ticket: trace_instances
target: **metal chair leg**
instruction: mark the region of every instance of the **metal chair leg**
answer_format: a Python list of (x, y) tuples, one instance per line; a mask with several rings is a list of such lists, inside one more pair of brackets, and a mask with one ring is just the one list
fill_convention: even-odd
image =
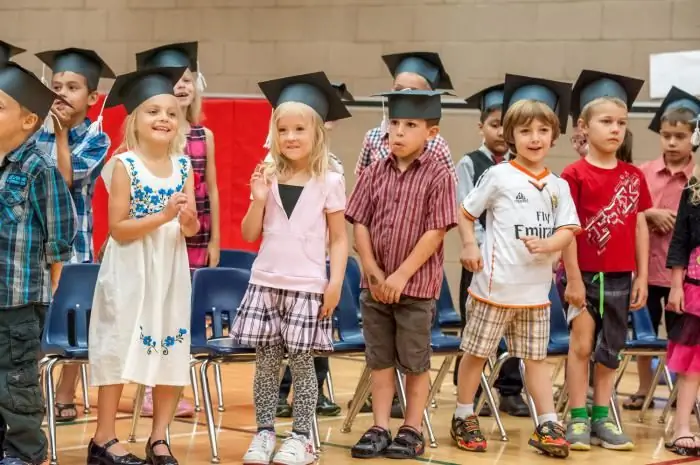
[(194, 412), (200, 412), (201, 410), (199, 390), (199, 384), (197, 379), (197, 375), (196, 368), (197, 360), (193, 358), (190, 362), (190, 374), (191, 384), (193, 392), (194, 402)]
[(435, 398), (441, 387), (444, 380), (455, 357), (454, 355), (449, 355), (445, 357), (443, 362), (435, 378), (435, 380), (431, 383), (431, 387), (429, 392), (427, 405), (432, 408), (436, 408)]
[(671, 391), (666, 404), (661, 415), (658, 420), (659, 424), (664, 424), (669, 414), (673, 404), (677, 398), (678, 392), (678, 383), (676, 383)]
[(45, 367), (46, 373), (44, 378), (45, 382), (46, 402), (46, 411), (49, 434), (50, 460), (50, 465), (58, 465), (57, 451), (56, 428), (55, 402), (54, 379), (54, 368), (61, 361), (57, 358), (52, 358), (46, 363)]
[(650, 388), (645, 397), (639, 416), (638, 421), (643, 424), (644, 418), (653, 398), (665, 365), (665, 357), (659, 356), (658, 358), (659, 362), (653, 376)]
[(312, 442), (314, 446), (314, 455), (319, 456), (322, 450), (322, 447), (320, 437), (320, 433), (317, 415), (314, 413), (313, 417), (311, 434), (312, 436)]
[[(398, 386), (399, 399), (405, 417), (406, 411), (406, 393), (404, 380), (402, 375), (398, 369), (395, 370), (396, 376), (396, 382)], [(423, 409), (423, 419), (424, 425), (427, 430), (429, 439), (430, 447), (433, 448), (437, 448), (438, 444), (432, 428), (432, 426), (429, 415), (429, 410), (427, 407)]]
[(130, 433), (127, 442), (132, 443), (136, 443), (136, 431), (140, 418), (142, 411), (143, 404), (146, 391), (146, 386), (139, 384), (137, 387), (134, 397), (134, 410), (132, 415), (132, 419)]
[(330, 366), (326, 377), (326, 383), (328, 391), (328, 396), (331, 403), (335, 404), (334, 387), (331, 373)]
[(616, 425), (620, 431), (624, 431), (623, 428), (617, 396), (617, 393), (615, 389), (613, 389), (610, 400), (611, 411)]
[(207, 369), (211, 360), (205, 359), (200, 366), (200, 380), (205, 412), (207, 421), (207, 428), (210, 442), (211, 454), (211, 463), (220, 464), (220, 458), (218, 454), (218, 448), (212, 403), (209, 384)]
[(81, 364), (80, 368), (81, 370), (81, 377), (82, 387), (84, 406), (84, 414), (90, 414), (91, 410), (89, 399), (89, 394), (88, 390), (89, 386), (87, 370), (87, 364)]
[(530, 411), (530, 415), (536, 429), (539, 425), (538, 414), (534, 400), (530, 394), (527, 387), (526, 378), (526, 370), (525, 363), (521, 358), (519, 361), (519, 369), (523, 383), (523, 390), (525, 394)]
[[(486, 376), (482, 370), (481, 377), (481, 384), (482, 390), (486, 397), (486, 401), (490, 408), (493, 416), (496, 422), (498, 428), (501, 435), (501, 440), (506, 443), (509, 440), (503, 424), (501, 417), (500, 412), (497, 407), (495, 399), (491, 390), (491, 386), (489, 386), (489, 381)], [(481, 410), (475, 410), (475, 412), (479, 412)]]
[(348, 433), (351, 431), (353, 422), (371, 391), (371, 370), (366, 364), (358, 382), (356, 390), (351, 402), (348, 412), (341, 428), (341, 432)]
[(218, 412), (225, 412), (225, 407), (224, 403), (222, 381), (221, 368), (219, 363), (214, 363), (215, 383), (216, 383), (218, 403)]
[[(487, 385), (488, 389), (485, 389), (482, 385), (484, 392), (490, 392), (506, 360), (510, 357), (507, 352), (503, 352), (493, 364), (489, 358), (489, 365), (491, 369), (488, 378), (484, 377), (487, 381)], [(480, 396), (474, 407), (474, 412), (480, 412), (486, 399), (482, 396)], [(498, 411), (495, 401), (492, 395), (487, 397), (490, 401), (489, 406), (491, 407), (492, 413)]]

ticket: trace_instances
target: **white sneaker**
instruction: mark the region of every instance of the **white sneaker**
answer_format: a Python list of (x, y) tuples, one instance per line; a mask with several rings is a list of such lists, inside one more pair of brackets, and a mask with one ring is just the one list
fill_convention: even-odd
[(278, 451), (275, 455), (273, 461), (273, 465), (312, 465), (316, 460), (316, 456), (314, 455), (313, 446), (310, 439), (305, 436), (292, 433), (289, 437), (285, 439)]
[(274, 431), (265, 430), (256, 434), (243, 458), (243, 465), (269, 465), (276, 445), (276, 436)]

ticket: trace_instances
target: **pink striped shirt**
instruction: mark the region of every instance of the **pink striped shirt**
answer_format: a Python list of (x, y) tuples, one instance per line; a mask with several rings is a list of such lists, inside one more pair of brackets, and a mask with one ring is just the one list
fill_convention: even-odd
[[(403, 173), (399, 171), (396, 158), (393, 154), (372, 164), (363, 170), (349, 199), (345, 215), (348, 222), (364, 224), (369, 230), (376, 261), (388, 278), (406, 260), (424, 234), (431, 230), (448, 230), (456, 226), (457, 221), (455, 184), (448, 168), (426, 150)], [(416, 298), (438, 298), (443, 278), (444, 250), (442, 245), (410, 279), (402, 294)], [(363, 274), (361, 288), (368, 288), (368, 282)]]

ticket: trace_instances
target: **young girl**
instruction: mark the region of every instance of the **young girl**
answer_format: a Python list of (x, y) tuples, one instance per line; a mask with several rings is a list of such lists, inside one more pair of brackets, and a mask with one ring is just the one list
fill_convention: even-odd
[[(274, 464), (305, 465), (315, 461), (310, 434), (316, 406), (318, 391), (312, 352), (329, 352), (333, 350), (331, 314), (339, 302), (348, 254), (348, 247), (344, 220), (345, 198), (344, 183), (341, 175), (328, 169), (327, 133), (323, 123), (351, 116), (323, 72), (259, 83), (260, 87), (274, 108), (270, 128), (272, 161), (256, 169), (251, 178), (252, 202), (242, 224), (242, 237), (251, 243), (263, 235), (260, 250), (252, 268), (250, 283), (231, 330), (231, 335), (236, 343), (256, 347), (257, 351), (254, 384), (254, 399), (258, 431), (243, 459), (244, 464), (266, 464), (271, 461), (275, 446), (274, 416), (278, 399), (280, 367), (286, 351), (289, 355), (295, 395), (292, 432), (275, 455)], [(330, 280), (326, 271), (326, 236), (329, 236)]]
[(117, 78), (106, 103), (107, 107), (123, 104), (128, 112), (125, 129), (124, 152), (110, 159), (102, 174), (109, 193), (109, 214), (110, 232), (96, 286), (90, 325), (89, 348), (92, 384), (99, 387), (97, 428), (88, 450), (88, 464), (140, 464), (145, 462), (129, 453), (116, 439), (115, 418), (124, 382), (154, 386), (155, 411), (151, 434), (146, 447), (147, 462), (154, 464), (177, 464), (164, 437), (183, 386), (189, 385), (189, 331), (191, 286), (185, 239), (197, 233), (199, 227), (195, 206), (192, 168), (188, 157), (182, 154), (184, 139), (181, 130), (181, 110), (172, 88), (184, 72), (184, 68), (163, 68), (130, 73)]
[[(216, 168), (214, 156), (214, 138), (212, 132), (200, 124), (202, 119), (202, 92), (205, 86), (205, 81), (199, 69), (197, 42), (171, 44), (144, 51), (137, 54), (137, 67), (141, 69), (163, 67), (186, 67), (187, 69), (176, 85), (174, 91), (185, 118), (185, 131), (186, 137), (185, 154), (190, 157), (194, 175), (194, 191), (200, 229), (196, 235), (186, 239), (190, 268), (218, 267), (220, 254), (220, 235), (219, 196), (216, 177)], [(183, 398), (178, 405), (176, 417), (194, 416), (194, 405)], [(152, 391), (147, 388), (141, 415), (150, 416), (153, 410)], [(193, 72), (197, 72), (196, 80)]]

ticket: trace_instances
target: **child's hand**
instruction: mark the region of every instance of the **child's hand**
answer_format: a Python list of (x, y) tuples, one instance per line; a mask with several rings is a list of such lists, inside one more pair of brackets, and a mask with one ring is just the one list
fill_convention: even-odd
[(326, 319), (330, 317), (333, 313), (335, 309), (338, 305), (340, 300), (342, 284), (332, 283), (329, 282), (325, 290), (323, 297), (323, 302), (320, 311), (319, 315), (319, 319)]
[(382, 303), (386, 303), (384, 295), (382, 288), (384, 283), (386, 279), (384, 272), (378, 268), (376, 270), (372, 270), (367, 273), (367, 278), (369, 286), (369, 290), (374, 300)]
[(398, 303), (409, 278), (397, 270), (387, 278), (381, 287), (385, 299), (385, 303), (391, 304), (392, 303)]
[(218, 242), (210, 241), (208, 248), (208, 257), (207, 262), (208, 266), (213, 268), (218, 266), (220, 261), (220, 247)]
[(634, 311), (634, 310), (638, 310), (643, 307), (646, 303), (648, 295), (648, 291), (647, 280), (638, 276), (637, 276), (632, 284), (631, 297), (630, 309)]
[(479, 248), (476, 243), (470, 243), (463, 246), (460, 256), (460, 260), (463, 267), (469, 271), (474, 272), (481, 271), (483, 268), (483, 262)]
[(270, 187), (270, 182), (266, 178), (263, 172), (263, 166), (261, 165), (256, 168), (251, 177), (250, 183), (251, 189), (251, 194), (254, 200), (262, 202), (266, 201), (269, 193)]
[(665, 309), (678, 313), (684, 313), (684, 293), (682, 287), (671, 287), (667, 304)]
[(567, 279), (564, 298), (569, 304), (576, 307), (580, 309), (584, 308), (586, 304), (586, 292), (585, 287), (581, 279), (575, 280)]
[(75, 112), (73, 108), (59, 100), (55, 100), (51, 108), (52, 117), (57, 120), (53, 123), (59, 123), (54, 125), (54, 132), (58, 133), (60, 132), (67, 133), (70, 129), (70, 123), (73, 116)]
[(528, 250), (531, 254), (544, 254), (551, 253), (550, 241), (534, 236), (527, 236), (520, 239), (525, 245)]
[(668, 234), (673, 230), (675, 223), (677, 213), (671, 210), (658, 208), (659, 209), (650, 209), (645, 211), (645, 215), (651, 224), (654, 230), (661, 232), (663, 234)]
[(197, 220), (197, 216), (196, 211), (190, 208), (183, 207), (185, 208), (181, 208), (178, 219), (180, 224), (184, 228), (193, 228), (196, 224)]
[(187, 195), (181, 192), (178, 192), (171, 196), (162, 212), (167, 220), (171, 220), (175, 218), (187, 204)]

